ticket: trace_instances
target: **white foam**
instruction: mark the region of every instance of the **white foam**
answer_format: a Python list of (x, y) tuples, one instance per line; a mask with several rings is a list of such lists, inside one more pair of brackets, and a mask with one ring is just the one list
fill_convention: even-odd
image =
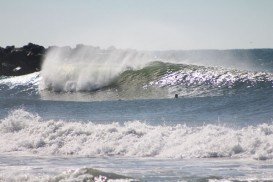
[(96, 156), (116, 156), (139, 157), (172, 158), (193, 158), (228, 157), (251, 158), (260, 160), (273, 159), (273, 124), (263, 124), (256, 126), (250, 126), (239, 129), (230, 128), (224, 126), (208, 125), (197, 127), (189, 127), (185, 125), (167, 126), (152, 126), (139, 121), (126, 122), (124, 125), (118, 123), (102, 124), (71, 122), (48, 120), (44, 120), (37, 115), (32, 114), (21, 109), (11, 112), (9, 116), (0, 121), (0, 153), (16, 152), (22, 153), (54, 155), (73, 155)]
[(26, 85), (38, 86), (41, 78), (40, 76), (40, 72), (35, 72), (30, 74), (19, 76), (8, 77), (0, 80), (0, 84), (1, 84), (9, 86), (10, 89), (14, 88), (18, 86), (28, 86)]

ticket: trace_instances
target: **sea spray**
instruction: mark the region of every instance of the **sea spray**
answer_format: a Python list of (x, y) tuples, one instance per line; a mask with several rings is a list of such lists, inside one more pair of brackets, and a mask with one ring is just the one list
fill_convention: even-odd
[(105, 49), (101, 49), (97, 47), (87, 46), (82, 46), (78, 45), (74, 50), (68, 47), (58, 48), (51, 48), (48, 52), (43, 64), (41, 74), (43, 79), (40, 85), (41, 90), (48, 89), (46, 90), (71, 92), (80, 91), (93, 91), (106, 86), (116, 77), (122, 72), (128, 69), (133, 69), (141, 67), (146, 63), (150, 61), (151, 57), (147, 52), (138, 52), (134, 50), (121, 50), (113, 48)]

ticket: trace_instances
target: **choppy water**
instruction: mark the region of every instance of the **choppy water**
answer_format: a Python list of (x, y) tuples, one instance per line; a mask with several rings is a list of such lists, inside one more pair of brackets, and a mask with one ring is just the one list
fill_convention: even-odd
[[(88, 72), (89, 64), (83, 71), (79, 66), (86, 65), (86, 61), (76, 66), (71, 59), (68, 66), (64, 63), (50, 75), (47, 67), (40, 72), (18, 77), (0, 77), (0, 180), (5, 181), (76, 181), (113, 179), (149, 181), (210, 181), (237, 180), (242, 181), (273, 180), (273, 139), (272, 106), (273, 76), (271, 72), (261, 69), (253, 70), (169, 63), (156, 61), (141, 66), (131, 67), (124, 63), (121, 68), (114, 67), (115, 72), (109, 71), (109, 62), (114, 60), (107, 57), (108, 61), (103, 63), (108, 69), (97, 65), (97, 70), (93, 68)], [(146, 57), (137, 53), (121, 53), (128, 59), (137, 59)], [(174, 100), (174, 94), (178, 94), (179, 98)], [(82, 73), (88, 73), (87, 77), (83, 77)], [(114, 56), (120, 55), (115, 52)], [(110, 173), (123, 175), (118, 176)]]

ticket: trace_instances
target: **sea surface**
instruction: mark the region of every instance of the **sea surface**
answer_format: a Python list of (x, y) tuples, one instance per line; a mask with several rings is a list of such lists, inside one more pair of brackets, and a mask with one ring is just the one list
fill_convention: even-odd
[[(190, 64), (190, 61), (171, 61), (159, 59), (146, 61), (147, 57), (143, 54), (115, 51), (105, 56), (97, 53), (90, 53), (93, 57), (91, 63), (85, 58), (75, 58), (67, 60), (67, 56), (55, 52), (48, 55), (41, 71), (26, 75), (14, 77), (0, 77), (0, 181), (154, 181), (273, 181), (273, 75), (272, 68), (255, 66), (251, 68), (215, 65)], [(131, 64), (141, 58), (141, 64)], [(85, 59), (81, 63), (78, 59)], [(173, 97), (178, 93), (178, 98)], [(123, 60), (122, 64), (117, 61)]]

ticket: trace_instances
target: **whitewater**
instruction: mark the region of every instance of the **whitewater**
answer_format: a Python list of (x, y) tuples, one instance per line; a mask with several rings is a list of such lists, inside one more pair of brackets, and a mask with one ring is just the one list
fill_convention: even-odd
[[(226, 62), (213, 64), (208, 61), (201, 62), (179, 59), (178, 54), (170, 58), (162, 53), (110, 48), (105, 49), (89, 46), (72, 48), (52, 48), (47, 54), (41, 71), (22, 76), (8, 77), (4, 76), (0, 77), (0, 181), (144, 181), (273, 181), (273, 135), (272, 108), (273, 74), (269, 68), (254, 62), (228, 66)], [(173, 97), (178, 93), (178, 99)]]

